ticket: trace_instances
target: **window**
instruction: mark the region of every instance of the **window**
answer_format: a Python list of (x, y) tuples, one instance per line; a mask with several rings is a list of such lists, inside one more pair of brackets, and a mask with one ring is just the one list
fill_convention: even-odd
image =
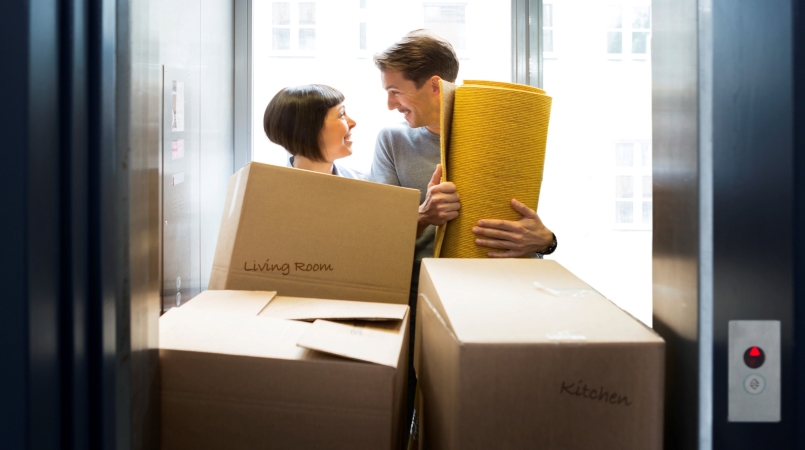
[[(553, 4), (548, 3), (544, 3), (542, 12), (543, 18), (543, 53), (552, 54), (554, 51), (553, 12)], [(548, 54), (543, 56), (549, 56)]]
[(650, 6), (634, 6), (632, 9), (632, 29), (631, 36), (632, 40), (631, 51), (634, 56), (638, 54), (645, 55), (648, 51), (648, 42), (650, 31)]
[(424, 4), (424, 27), (431, 30), (452, 43), (457, 52), (466, 50), (466, 37), (465, 4)]
[(272, 2), (272, 15), (271, 22), (272, 26), (271, 49), (278, 54), (284, 53), (288, 54), (292, 53), (303, 54), (312, 52), (316, 50), (316, 2)]
[(607, 53), (612, 54), (621, 54), (623, 51), (622, 36), (623, 38), (623, 7), (619, 6), (609, 6), (607, 9)]
[(620, 142), (615, 144), (615, 227), (625, 229), (650, 229), (652, 224), (652, 206), (651, 149), (650, 142), (644, 141)]
[[(557, 234), (560, 243), (556, 253), (548, 257), (558, 261), (628, 312), (647, 324), (651, 324), (652, 268), (652, 188), (651, 138), (652, 124), (651, 97), (650, 9), (648, 0), (608, 0), (604, 2), (572, 2), (568, 0), (548, 0), (543, 6), (543, 35), (551, 30), (554, 52), (561, 50), (561, 58), (552, 58), (547, 36), (544, 45), (543, 85), (553, 101), (539, 215), (548, 227)], [(566, 27), (555, 21), (564, 19), (570, 21)], [(568, 16), (553, 13), (568, 10)], [(584, 82), (591, 77), (597, 81), (591, 83)]]
[[(287, 152), (266, 139), (262, 121), (267, 103), (283, 87), (314, 83), (332, 86), (344, 94), (347, 113), (358, 123), (352, 133), (353, 155), (338, 162), (357, 171), (368, 172), (372, 161), (377, 133), (383, 127), (404, 121), (399, 112), (387, 110), (387, 94), (381, 87), (379, 73), (372, 60), (372, 55), (385, 49), (410, 31), (428, 26), (452, 43), (459, 52), (460, 62), (459, 82), (464, 79), (479, 79), (511, 81), (511, 4), (497, 0), (481, 0), (412, 2), (408, 0), (345, 0), (341, 1), (278, 2), (252, 1), (253, 133), (253, 160), (261, 162), (282, 165), (287, 164)], [(310, 29), (310, 36), (300, 35), (300, 29)], [(275, 39), (275, 28), (280, 30), (281, 38)]]
[(635, 59), (644, 59), (649, 50), (650, 28), (650, 6), (645, 5), (633, 6), (619, 6), (607, 6), (607, 13), (606, 36), (607, 54), (613, 57), (628, 55)]

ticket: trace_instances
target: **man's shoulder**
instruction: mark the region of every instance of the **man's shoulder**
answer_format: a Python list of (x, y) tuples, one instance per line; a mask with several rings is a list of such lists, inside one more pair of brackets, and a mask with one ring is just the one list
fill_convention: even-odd
[(411, 128), (405, 121), (400, 123), (394, 124), (384, 127), (379, 131), (378, 136), (381, 137), (391, 138), (400, 137), (410, 138), (415, 135), (418, 130)]

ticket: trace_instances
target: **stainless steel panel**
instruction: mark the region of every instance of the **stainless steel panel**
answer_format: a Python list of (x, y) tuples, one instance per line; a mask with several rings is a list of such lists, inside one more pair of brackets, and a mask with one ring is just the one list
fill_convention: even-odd
[[(162, 308), (162, 198), (163, 194), (162, 115), (163, 110), (162, 65), (182, 66), (197, 91), (200, 86), (200, 74), (206, 74), (204, 97), (196, 93), (195, 99), (206, 102), (210, 109), (202, 109), (205, 119), (197, 111), (188, 124), (196, 133), (199, 148), (204, 154), (190, 170), (195, 176), (185, 178), (185, 183), (195, 183), (195, 214), (196, 232), (190, 242), (191, 276), (182, 285), (201, 290), (201, 255), (211, 253), (217, 231), (202, 227), (210, 221), (199, 217), (217, 215), (215, 211), (204, 213), (206, 205), (201, 205), (200, 179), (203, 175), (211, 190), (217, 192), (232, 172), (231, 163), (225, 163), (232, 154), (232, 144), (229, 130), (232, 126), (231, 108), (233, 86), (227, 78), (234, 70), (229, 48), (233, 33), (233, 3), (223, 0), (208, 1), (192, 0), (138, 0), (131, 2), (118, 1), (128, 10), (127, 39), (119, 44), (119, 65), (130, 69), (130, 82), (121, 86), (121, 95), (128, 93), (130, 124), (128, 132), (128, 156), (122, 159), (130, 169), (130, 215), (129, 222), (130, 298), (128, 323), (121, 317), (120, 336), (130, 339), (131, 354), (125, 356), (129, 372), (122, 378), (119, 396), (130, 400), (131, 435), (119, 436), (118, 448), (159, 448), (159, 418), (158, 321)], [(213, 46), (203, 63), (210, 67), (202, 67), (203, 46)], [(201, 119), (207, 130), (198, 137)], [(217, 230), (219, 214), (212, 222)], [(216, 209), (212, 199), (210, 209)]]
[(200, 55), (200, 143), (199, 177), (202, 181), (199, 192), (200, 250), (199, 262), (200, 272), (199, 290), (207, 289), (230, 175), (234, 174), (234, 127), (234, 43), (234, 9), (232, 0), (216, 0), (201, 2), (200, 19), (202, 33), (200, 46), (203, 50)]
[(129, 294), (128, 321), (121, 320), (120, 332), (129, 336), (130, 350), (128, 357), (128, 392), (119, 390), (118, 396), (128, 396), (130, 419), (130, 434), (118, 440), (118, 449), (159, 449), (159, 414), (160, 408), (158, 358), (158, 320), (161, 310), (161, 182), (160, 123), (162, 94), (161, 89), (162, 68), (159, 63), (159, 39), (158, 4), (156, 0), (139, 0), (125, 3), (129, 12), (127, 24), (129, 35), (127, 41), (118, 44), (129, 46), (128, 53), (118, 53), (119, 64), (128, 66), (130, 71), (128, 102), (129, 125), (128, 134), (128, 157), (124, 159), (128, 165), (130, 173), (129, 192)]
[[(780, 422), (781, 390), (780, 366), (781, 362), (780, 341), (780, 321), (731, 320), (729, 324), (728, 361), (728, 422)], [(759, 361), (758, 365), (748, 365), (745, 354), (754, 350), (759, 356), (754, 356)], [(749, 354), (750, 362), (753, 355)]]
[(162, 181), (163, 205), (163, 311), (180, 305), (192, 298), (194, 281), (193, 252), (194, 237), (198, 234), (198, 223), (195, 209), (198, 179), (199, 144), (197, 122), (198, 100), (198, 86), (188, 70), (165, 66), (163, 73), (162, 161), (163, 167)]
[(707, 448), (700, 443), (700, 427), (708, 418), (702, 416), (699, 400), (702, 396), (699, 376), (700, 358), (699, 302), (701, 244), (700, 240), (699, 137), (700, 128), (699, 103), (699, 75), (698, 2), (694, 0), (661, 0), (653, 2), (652, 60), (653, 100), (653, 190), (654, 194), (653, 245), (653, 325), (667, 342), (666, 404), (665, 417), (665, 447), (671, 449)]
[(238, 170), (253, 159), (252, 108), (252, 17), (251, 10), (252, 0), (234, 0), (234, 60), (235, 64), (234, 71), (234, 157), (234, 170)]

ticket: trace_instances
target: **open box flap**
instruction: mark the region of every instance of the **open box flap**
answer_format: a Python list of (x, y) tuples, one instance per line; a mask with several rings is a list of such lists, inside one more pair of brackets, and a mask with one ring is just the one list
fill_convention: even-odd
[(311, 322), (317, 319), (385, 321), (390, 320), (398, 321), (404, 318), (408, 307), (406, 305), (336, 300), (328, 300), (296, 297), (276, 296), (270, 302), (258, 315), (262, 316), (285, 319), (307, 321)]
[(160, 318), (160, 349), (171, 350), (283, 359), (311, 359), (312, 353), (297, 346), (296, 342), (312, 324), (295, 321), (289, 321), (238, 314), (223, 314), (213, 311), (198, 309), (187, 309), (183, 306), (171, 310)]
[(197, 310), (210, 311), (224, 313), (232, 313), (256, 316), (272, 299), (276, 295), (276, 291), (247, 291), (225, 290), (207, 290), (197, 296), (190, 301), (181, 306), (182, 310)]
[(408, 350), (401, 348), (407, 321), (372, 322), (362, 321), (356, 321), (352, 323), (338, 323), (325, 320), (316, 320), (300, 337), (297, 342), (298, 346), (309, 349), (396, 368), (399, 358), (399, 352)]

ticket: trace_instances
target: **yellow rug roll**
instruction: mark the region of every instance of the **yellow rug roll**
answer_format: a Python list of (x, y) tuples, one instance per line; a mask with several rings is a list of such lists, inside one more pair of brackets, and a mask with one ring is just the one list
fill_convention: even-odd
[(480, 219), (520, 220), (521, 216), (511, 205), (511, 199), (515, 198), (534, 209), (538, 206), (552, 99), (541, 89), (525, 85), (489, 81), (467, 80), (460, 86), (441, 80), (441, 154), (443, 170), (443, 181), (455, 182), (461, 203), (461, 209), (457, 218), (438, 229), (434, 256), (449, 258), (485, 258), (491, 249), (477, 246), (472, 229)]

